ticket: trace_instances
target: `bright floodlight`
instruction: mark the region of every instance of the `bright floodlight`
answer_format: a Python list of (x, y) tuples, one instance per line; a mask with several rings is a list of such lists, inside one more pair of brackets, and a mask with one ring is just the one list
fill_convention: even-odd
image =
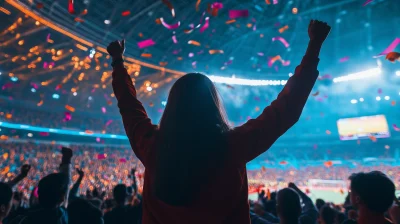
[(360, 102), (364, 102), (364, 98), (360, 98), (359, 100)]
[(384, 98), (385, 100), (389, 100), (391, 98), (389, 96), (385, 96)]
[(377, 68), (372, 69), (356, 73), (350, 74), (345, 76), (341, 76), (333, 79), (334, 84), (335, 83), (340, 82), (345, 82), (355, 80), (364, 79), (377, 76), (381, 74), (382, 71), (381, 68), (377, 67)]
[(356, 99), (352, 99), (351, 102), (352, 104), (356, 104), (358, 101)]
[(378, 101), (382, 100), (381, 99), (381, 97), (377, 96), (376, 99)]
[(222, 83), (232, 85), (236, 85), (255, 86), (268, 86), (272, 85), (274, 86), (281, 85), (285, 85), (287, 82), (287, 80), (260, 80), (248, 79), (234, 78), (218, 76), (209, 76), (207, 77), (211, 79), (210, 80), (216, 83)]
[(148, 90), (146, 91), (150, 91), (148, 92), (152, 91), (152, 87), (148, 86), (146, 89)]
[(398, 71), (396, 71), (396, 76), (400, 76), (400, 70)]

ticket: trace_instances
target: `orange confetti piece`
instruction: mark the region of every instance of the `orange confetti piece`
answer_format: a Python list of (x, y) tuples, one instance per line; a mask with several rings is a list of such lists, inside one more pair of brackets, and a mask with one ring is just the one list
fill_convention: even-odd
[(191, 34), (189, 33), (193, 32), (193, 29), (189, 29), (191, 30), (184, 30), (185, 35), (186, 34)]
[(189, 40), (188, 43), (189, 44), (197, 46), (201, 46), (201, 44), (199, 42), (191, 40)]
[(318, 91), (316, 91), (316, 92), (311, 95), (313, 96), (318, 96), (320, 92)]
[(234, 19), (230, 19), (232, 20), (228, 20), (224, 23), (229, 24), (234, 23), (237, 21)]
[(75, 112), (75, 108), (71, 106), (67, 105), (66, 104), (65, 109), (71, 112)]
[(1, 173), (3, 175), (8, 173), (10, 169), (9, 166), (6, 166)]
[(392, 101), (391, 104), (393, 106), (397, 105), (396, 104), (396, 101)]
[(12, 119), (12, 114), (8, 113), (6, 115), (6, 119)]
[(279, 32), (282, 33), (288, 29), (290, 27), (287, 25), (279, 29)]
[(371, 141), (376, 142), (377, 142), (377, 138), (374, 136), (368, 136)]
[(77, 16), (74, 20), (77, 22), (81, 23), (85, 21), (84, 20), (78, 17)]
[(209, 50), (209, 54), (213, 55), (214, 54), (222, 54), (225, 52), (222, 50)]
[(271, 4), (270, 0), (265, 0), (266, 2), (266, 4), (270, 5)]
[(150, 107), (153, 107), (154, 105), (153, 101), (152, 103), (151, 101), (149, 104)]
[(1, 135), (0, 138), (0, 140), (8, 140), (9, 138), (9, 137), (5, 135)]
[(160, 25), (162, 23), (160, 19), (158, 17), (155, 21), (156, 23)]
[(142, 39), (143, 35), (142, 33), (137, 34), (140, 36), (138, 37), (141, 37)]
[(6, 160), (8, 159), (9, 154), (7, 152), (3, 154), (3, 159)]
[(332, 166), (333, 166), (333, 162), (331, 161), (326, 161), (325, 163), (324, 161), (324, 166), (328, 168)]
[(142, 52), (141, 57), (150, 58), (152, 57), (152, 54), (148, 53), (143, 53)]
[(94, 132), (90, 130), (85, 130), (85, 133), (88, 134), (92, 135)]
[(289, 163), (286, 161), (280, 161), (279, 164), (282, 165), (287, 165)]
[(108, 103), (107, 104), (111, 106), (112, 105), (112, 101), (110, 100), (106, 102)]
[(247, 26), (249, 28), (251, 28), (253, 25), (254, 24), (248, 23)]
[(196, 11), (199, 11), (199, 6), (201, 2), (201, 0), (197, 0), (196, 5)]
[(160, 66), (164, 67), (165, 66), (169, 63), (167, 62), (159, 62)]
[(120, 14), (123, 16), (128, 16), (132, 13), (128, 10), (124, 11)]
[(184, 59), (182, 57), (178, 57), (177, 60), (179, 60), (179, 61)]
[(81, 14), (82, 15), (86, 15), (88, 12), (88, 10), (86, 9), (84, 9)]
[(43, 100), (41, 100), (38, 104), (37, 102), (37, 106), (39, 106), (43, 105)]

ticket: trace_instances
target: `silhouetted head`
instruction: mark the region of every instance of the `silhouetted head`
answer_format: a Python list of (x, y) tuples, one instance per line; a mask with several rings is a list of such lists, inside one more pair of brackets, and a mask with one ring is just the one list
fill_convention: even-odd
[(368, 173), (360, 173), (352, 174), (349, 178), (351, 182), (350, 187), (351, 192), (350, 195), (350, 200), (353, 206), (359, 209), (365, 208), (372, 212), (379, 213), (384, 213), (390, 208), (393, 203), (395, 195), (395, 185), (386, 175), (379, 171), (373, 171)]
[(318, 199), (320, 198), (316, 199), (316, 206), (318, 210), (319, 211), (322, 207), (323, 206), (327, 203), (322, 199)]
[(11, 188), (8, 184), (4, 183), (0, 183), (0, 223), (2, 219), (2, 218), (6, 217), (9, 213), (12, 206), (12, 201), (13, 193)]
[(81, 198), (77, 198), (70, 203), (67, 210), (68, 212), (68, 223), (73, 224), (103, 224), (102, 214), (101, 210), (92, 205), (90, 202), (86, 200)]
[(202, 186), (213, 178), (210, 174), (210, 170), (216, 169), (223, 164), (223, 156), (227, 147), (225, 141), (224, 135), (229, 129), (224, 109), (219, 98), (217, 90), (211, 80), (202, 74), (192, 73), (184, 76), (177, 80), (171, 89), (165, 110), (160, 122), (157, 140), (157, 145), (155, 181), (155, 193), (163, 202), (173, 205), (186, 205), (192, 203)]
[(319, 213), (320, 215), (320, 223), (323, 224), (334, 224), (337, 214), (336, 210), (327, 204), (323, 206), (322, 206)]
[(113, 195), (114, 199), (118, 205), (125, 205), (125, 204), (127, 200), (129, 195), (128, 192), (127, 188), (125, 184), (119, 184), (115, 186), (113, 190)]
[(39, 200), (39, 204), (44, 207), (53, 208), (58, 206), (65, 201), (68, 191), (68, 187), (69, 181), (67, 175), (60, 173), (54, 173), (46, 176), (42, 178), (39, 182), (38, 188)]
[(300, 197), (296, 191), (290, 188), (285, 188), (281, 190), (280, 190), (277, 195), (277, 213), (280, 219), (284, 220), (288, 223), (298, 223), (298, 218), (300, 217), (302, 210), (300, 202)]

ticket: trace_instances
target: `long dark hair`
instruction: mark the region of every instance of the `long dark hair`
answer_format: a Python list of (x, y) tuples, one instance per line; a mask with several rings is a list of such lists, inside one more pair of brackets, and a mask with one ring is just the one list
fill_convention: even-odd
[(156, 196), (165, 203), (175, 206), (187, 206), (197, 199), (196, 196), (201, 189), (215, 178), (215, 173), (224, 163), (224, 157), (227, 147), (225, 139), (225, 134), (230, 129), (226, 117), (225, 111), (222, 105), (215, 87), (211, 80), (202, 74), (194, 73), (190, 73), (177, 80), (171, 89), (166, 107), (160, 122), (159, 130), (157, 139), (155, 181), (154, 183)]

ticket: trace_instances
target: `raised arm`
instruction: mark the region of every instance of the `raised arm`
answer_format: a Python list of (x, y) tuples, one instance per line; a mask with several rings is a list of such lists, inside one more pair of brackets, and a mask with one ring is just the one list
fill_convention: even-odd
[(303, 205), (305, 205), (302, 208), (302, 215), (305, 215), (311, 218), (315, 222), (317, 222), (318, 216), (319, 214), (317, 209), (312, 200), (302, 191), (293, 183), (289, 183), (289, 185), (288, 186), (296, 191), (300, 196), (302, 200)]
[(20, 174), (13, 179), (7, 183), (12, 189), (15, 186), (21, 181), (25, 178), (26, 178), (31, 168), (31, 166), (27, 164), (25, 164), (21, 167)]
[(79, 197), (78, 192), (79, 192), (79, 188), (84, 176), (84, 171), (81, 169), (76, 168), (76, 170), (79, 175), (78, 179), (77, 180), (74, 184), (70, 191), (69, 198), (69, 202), (70, 202), (75, 199)]
[(232, 131), (229, 136), (230, 146), (232, 149), (233, 159), (243, 164), (250, 161), (264, 152), (283, 134), (298, 121), (310, 93), (315, 83), (319, 73), (317, 67), (319, 60), (319, 54), (322, 44), (330, 32), (330, 27), (325, 23), (319, 21), (311, 20), (308, 29), (310, 40), (307, 51), (300, 65), (296, 68), (295, 73), (289, 80), (274, 102), (263, 111), (261, 115), (255, 119), (249, 120), (248, 122)]
[(122, 58), (125, 48), (125, 40), (121, 42), (117, 41), (110, 43), (107, 50), (112, 57), (113, 62), (112, 63), (113, 69), (112, 78), (113, 76), (112, 86), (116, 97), (118, 101), (118, 104), (127, 136), (134, 152), (144, 165), (146, 165), (146, 147), (152, 139), (155, 128), (148, 116), (141, 102), (136, 98), (136, 90), (128, 73), (123, 64), (124, 60)]

